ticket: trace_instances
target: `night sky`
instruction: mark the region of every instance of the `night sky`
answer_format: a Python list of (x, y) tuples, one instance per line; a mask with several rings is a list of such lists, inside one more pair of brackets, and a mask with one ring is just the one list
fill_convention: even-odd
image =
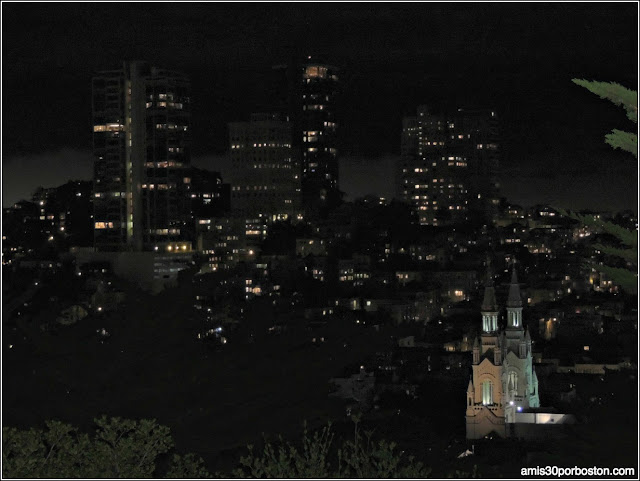
[(622, 109), (571, 83), (573, 77), (617, 82), (637, 90), (638, 4), (628, 3), (488, 3), (330, 4), (114, 3), (2, 3), (3, 46), (2, 137), (3, 206), (28, 196), (39, 185), (56, 186), (72, 178), (92, 178), (90, 77), (97, 71), (118, 68), (124, 59), (141, 59), (188, 74), (192, 79), (194, 165), (227, 173), (227, 122), (247, 119), (265, 98), (267, 72), (294, 54), (321, 55), (342, 70), (344, 106), (341, 116), (341, 188), (352, 198), (369, 193), (390, 196), (393, 164), (399, 153), (401, 120), (420, 104), (442, 107), (493, 107), (501, 118), (503, 134), (502, 192), (508, 199), (521, 204), (548, 203), (576, 208), (637, 210), (637, 160), (604, 144), (604, 135), (614, 128), (636, 130)]

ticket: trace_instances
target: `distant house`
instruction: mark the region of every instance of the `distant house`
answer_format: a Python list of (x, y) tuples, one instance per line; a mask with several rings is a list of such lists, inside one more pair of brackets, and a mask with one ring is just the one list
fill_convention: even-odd
[(373, 399), (375, 384), (376, 380), (373, 372), (369, 373), (361, 366), (359, 373), (343, 378), (331, 378), (329, 382), (330, 386), (330, 396), (345, 399), (351, 399), (356, 401), (365, 407), (369, 406)]
[(558, 339), (572, 340), (573, 341), (580, 340), (587, 341), (592, 338), (603, 333), (603, 320), (601, 315), (597, 314), (591, 314), (581, 313), (579, 314), (572, 314), (566, 315), (559, 324), (557, 330), (557, 335)]
[(476, 270), (466, 270), (464, 271), (437, 271), (429, 272), (425, 279), (440, 284), (440, 293), (443, 297), (447, 297), (454, 302), (458, 302), (468, 300), (471, 292), (475, 292), (478, 285)]
[(637, 366), (629, 360), (623, 360), (616, 363), (606, 363), (584, 362), (579, 363), (577, 362), (572, 366), (557, 366), (557, 372), (560, 373), (590, 374), (593, 375), (605, 375), (607, 370), (616, 371), (623, 369), (637, 369)]
[(327, 252), (326, 245), (324, 240), (319, 238), (296, 238), (296, 255), (300, 257), (305, 257), (309, 255), (318, 256), (326, 256)]

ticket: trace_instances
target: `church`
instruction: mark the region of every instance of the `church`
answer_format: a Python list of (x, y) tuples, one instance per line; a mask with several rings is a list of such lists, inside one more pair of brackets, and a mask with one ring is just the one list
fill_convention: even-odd
[(537, 377), (533, 364), (531, 338), (528, 329), (524, 329), (522, 314), (523, 308), (520, 290), (514, 263), (506, 306), (507, 314), (507, 324), (505, 329), (499, 329), (498, 324), (499, 308), (496, 300), (494, 284), (490, 274), (485, 286), (484, 299), (481, 307), (482, 321), (482, 332), (480, 338), (476, 338), (473, 345), (472, 376), (467, 389), (466, 424), (466, 439), (480, 439), (493, 432), (503, 437), (514, 436), (532, 430), (519, 428), (533, 424), (563, 424), (569, 421), (566, 415), (548, 411), (541, 413)]

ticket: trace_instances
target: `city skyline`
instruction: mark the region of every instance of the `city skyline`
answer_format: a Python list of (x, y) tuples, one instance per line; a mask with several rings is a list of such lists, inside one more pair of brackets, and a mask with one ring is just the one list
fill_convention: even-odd
[(637, 159), (638, 3), (199, 3), (3, 3), (3, 203), (2, 234), (3, 478), (228, 478), (337, 479), (514, 478), (547, 474), (634, 477), (638, 471), (638, 163)]
[[(341, 186), (350, 199), (372, 192), (387, 197), (393, 186), (375, 174), (399, 156), (402, 119), (422, 103), (438, 108), (475, 106), (496, 109), (506, 127), (501, 177), (502, 193), (513, 202), (525, 204), (563, 202), (573, 206), (609, 209), (636, 208), (637, 165), (622, 152), (609, 150), (602, 137), (613, 128), (628, 128), (623, 112), (570, 83), (573, 77), (617, 81), (633, 89), (637, 83), (637, 15), (630, 15), (635, 6), (621, 3), (612, 7), (599, 4), (508, 5), (434, 4), (373, 5), (367, 11), (356, 5), (339, 4), (332, 8), (316, 5), (272, 5), (262, 11), (249, 4), (242, 15), (236, 6), (217, 4), (180, 6), (161, 3), (152, 18), (143, 5), (122, 6), (116, 12), (105, 4), (41, 6), (37, 13), (26, 4), (15, 4), (3, 9), (5, 31), (3, 157), (3, 206), (29, 196), (38, 185), (60, 185), (67, 178), (89, 178), (91, 133), (89, 80), (97, 71), (118, 67), (125, 58), (148, 60), (166, 68), (184, 71), (193, 79), (193, 165), (228, 174), (227, 123), (246, 119), (250, 113), (261, 110), (265, 80), (273, 66), (286, 62), (291, 54), (322, 54), (341, 69), (344, 85), (340, 140)], [(135, 24), (131, 37), (93, 29), (101, 22)], [(54, 9), (58, 18), (76, 22), (78, 28), (71, 32), (49, 22)], [(369, 158), (374, 174), (360, 175), (358, 164)], [(383, 33), (371, 38), (368, 32), (383, 28)], [(53, 183), (64, 170), (69, 176)], [(549, 186), (559, 184), (564, 187), (561, 192)], [(45, 82), (48, 89), (35, 88)], [(35, 178), (27, 173), (35, 168)]]

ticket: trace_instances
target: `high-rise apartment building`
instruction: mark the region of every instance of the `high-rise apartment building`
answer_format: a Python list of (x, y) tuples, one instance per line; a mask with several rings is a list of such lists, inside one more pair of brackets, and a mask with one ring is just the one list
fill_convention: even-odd
[(290, 122), (274, 114), (253, 114), (249, 122), (234, 122), (229, 124), (230, 146), (233, 183), (231, 190), (231, 206), (234, 216), (245, 218), (263, 218), (268, 222), (272, 222), (290, 219), (297, 221), (302, 219), (300, 177), (299, 166), (293, 155), (292, 142), (292, 127)]
[(269, 94), (271, 101), (270, 110), (284, 112), (290, 119), (292, 124), (294, 156), (299, 159), (301, 174), (304, 209), (309, 215), (313, 215), (326, 206), (337, 196), (339, 187), (338, 148), (338, 124), (336, 116), (339, 81), (337, 68), (308, 57), (302, 62), (294, 60), (287, 65), (275, 66), (273, 70), (272, 84)]
[(124, 62), (122, 69), (101, 72), (93, 78), (92, 85), (94, 172), (94, 206), (95, 248), (101, 251), (173, 250), (177, 247), (189, 249), (186, 227), (190, 221), (188, 188), (190, 181), (188, 170), (190, 162), (190, 87), (188, 78), (180, 73), (154, 67), (145, 62)]
[(412, 205), (418, 215), (420, 225), (442, 225), (468, 221), (478, 215), (489, 219), (498, 204), (498, 184), (496, 179), (498, 166), (498, 126), (495, 110), (469, 110), (459, 109), (451, 115), (432, 115), (424, 105), (417, 109), (417, 116), (404, 118), (401, 146), (401, 152), (397, 180), (397, 194), (399, 198)]
[(270, 223), (281, 221), (300, 222), (304, 217), (302, 205), (300, 170), (292, 145), (292, 125), (284, 114), (253, 114), (248, 122), (233, 122), (229, 124), (230, 155), (232, 163), (231, 199), (230, 203), (231, 211), (228, 217), (198, 215), (196, 229), (198, 249), (207, 256), (207, 260), (200, 272), (211, 272), (227, 269), (241, 261), (252, 260), (258, 255), (261, 243), (266, 238)]
[(308, 63), (302, 66), (301, 92), (302, 100), (302, 110), (300, 118), (300, 124), (302, 136), (302, 168), (303, 194), (306, 205), (312, 206), (317, 203), (321, 205), (327, 201), (329, 195), (339, 189), (339, 177), (337, 141), (337, 124), (335, 108), (338, 82), (337, 69), (329, 65), (312, 63), (310, 59)]

